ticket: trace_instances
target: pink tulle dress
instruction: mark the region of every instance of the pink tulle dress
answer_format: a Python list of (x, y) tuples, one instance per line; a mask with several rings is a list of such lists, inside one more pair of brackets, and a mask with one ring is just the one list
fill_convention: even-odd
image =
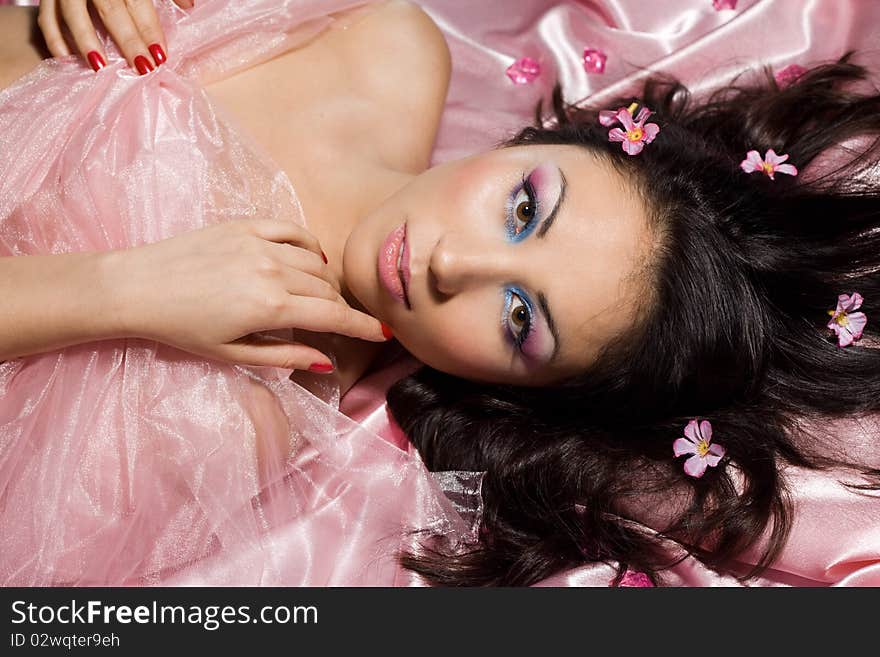
[[(472, 529), (412, 450), (401, 449), (339, 411), (339, 390), (331, 376), (303, 386), (289, 379), (290, 370), (250, 367), (204, 360), (162, 344), (138, 339), (119, 339), (86, 344), (0, 363), (0, 582), (4, 585), (394, 585), (420, 582), (394, 562), (394, 552), (414, 539), (408, 530), (420, 528), (458, 542), (472, 535)], [(96, 74), (76, 56), (47, 60), (0, 95), (0, 256), (12, 256), (110, 250), (148, 243), (237, 217), (275, 217), (306, 224), (290, 180), (258, 147), (230, 124), (200, 86), (301, 44), (333, 25), (332, 13), (366, 3), (362, 0), (214, 0), (186, 12), (167, 1), (158, 5), (172, 60), (143, 77), (130, 68), (107, 39), (108, 66)]]

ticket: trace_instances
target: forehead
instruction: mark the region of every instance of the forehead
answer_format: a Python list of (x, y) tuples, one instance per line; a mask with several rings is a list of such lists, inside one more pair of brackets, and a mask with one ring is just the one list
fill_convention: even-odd
[[(531, 154), (537, 164), (548, 162), (560, 170), (566, 181), (565, 197), (555, 222), (545, 239), (548, 243), (541, 261), (545, 277), (541, 284), (546, 293), (559, 328), (563, 349), (560, 355), (563, 370), (579, 371), (593, 361), (601, 348), (612, 338), (628, 329), (636, 319), (637, 303), (644, 288), (642, 277), (638, 275), (650, 251), (652, 238), (648, 225), (646, 206), (633, 181), (626, 179), (611, 163), (583, 148), (570, 146), (533, 147), (536, 151)], [(560, 187), (561, 178), (556, 178), (549, 191), (554, 201)], [(536, 254), (541, 248), (535, 244)]]

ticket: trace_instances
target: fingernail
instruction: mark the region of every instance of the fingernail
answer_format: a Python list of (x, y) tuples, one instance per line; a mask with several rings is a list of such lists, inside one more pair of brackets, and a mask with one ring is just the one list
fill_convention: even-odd
[(90, 51), (87, 55), (87, 59), (92, 67), (96, 72), (102, 68), (106, 66), (104, 59), (98, 51)]
[(136, 68), (141, 75), (143, 75), (155, 69), (150, 63), (148, 59), (142, 55), (138, 55), (134, 61)]
[(155, 43), (148, 46), (148, 49), (152, 55), (157, 66), (163, 64), (167, 59), (165, 53), (160, 44)]
[(390, 339), (394, 337), (391, 329), (388, 325), (383, 322), (380, 322), (381, 326), (382, 332), (386, 339)]
[(319, 363), (313, 363), (308, 369), (313, 372), (323, 373), (327, 373), (331, 372), (335, 369), (331, 364)]
[(321, 249), (321, 254), (323, 259), (326, 265), (328, 262), (328, 260), (326, 254)]

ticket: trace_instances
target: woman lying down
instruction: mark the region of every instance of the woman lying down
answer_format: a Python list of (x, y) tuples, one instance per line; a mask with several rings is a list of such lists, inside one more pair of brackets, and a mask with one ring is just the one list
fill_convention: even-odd
[[(399, 573), (437, 585), (527, 585), (582, 563), (609, 562), (663, 583), (665, 570), (688, 554), (721, 573), (752, 577), (774, 563), (796, 518), (788, 472), (791, 467), (837, 471), (856, 497), (877, 501), (880, 436), (854, 450), (847, 436), (821, 430), (823, 419), (871, 417), (880, 407), (880, 362), (871, 310), (880, 298), (880, 206), (871, 139), (835, 167), (817, 166), (836, 144), (880, 130), (880, 96), (855, 94), (842, 87), (870, 75), (849, 56), (809, 71), (785, 89), (773, 83), (729, 89), (700, 104), (673, 80), (653, 79), (641, 93), (599, 108), (567, 106), (557, 86), (548, 120), (524, 128), (495, 150), (428, 168), (452, 64), (442, 35), (427, 15), (411, 2), (338, 0), (160, 3), (141, 14), (105, 13), (99, 38), (91, 15), (45, 1), (38, 19), (49, 52), (30, 36), (37, 9), (3, 9), (0, 31), (11, 52), (0, 68), (0, 295), (0, 552), (0, 576), (5, 585), (177, 583), (193, 575), (206, 584), (402, 584)], [(425, 364), (389, 389), (389, 410), (417, 451), (407, 456), (338, 412), (339, 397), (398, 345)], [(471, 532), (426, 474), (426, 469), (482, 472), (480, 525)], [(751, 573), (737, 565), (745, 553), (758, 555)]]

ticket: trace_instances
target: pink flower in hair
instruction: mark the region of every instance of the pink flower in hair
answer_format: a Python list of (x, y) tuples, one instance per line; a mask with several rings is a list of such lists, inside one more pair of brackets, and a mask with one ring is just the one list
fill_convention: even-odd
[[(628, 111), (627, 108), (622, 106), (615, 110), (603, 110), (599, 112), (598, 118), (601, 125), (609, 127), (619, 122), (617, 116), (620, 111)], [(633, 103), (630, 107), (635, 107), (638, 103)]]
[(838, 338), (838, 347), (845, 347), (861, 337), (867, 321), (866, 315), (862, 312), (852, 312), (861, 306), (863, 298), (858, 292), (854, 292), (852, 296), (845, 294), (839, 294), (836, 309), (827, 311), (831, 318), (826, 327), (835, 332)]
[(794, 176), (798, 175), (798, 170), (794, 165), (781, 163), (789, 158), (788, 154), (781, 155), (777, 155), (773, 149), (769, 149), (762, 160), (758, 151), (754, 150), (748, 151), (746, 158), (740, 163), (740, 167), (747, 173), (758, 171), (764, 172), (771, 180), (775, 180), (774, 174), (778, 172)]
[(691, 419), (684, 429), (685, 437), (676, 439), (673, 444), (673, 450), (676, 457), (688, 454), (693, 454), (684, 464), (684, 470), (689, 476), (700, 478), (708, 467), (716, 467), (726, 452), (725, 448), (719, 444), (711, 444), (712, 432), (711, 422), (704, 420), (698, 423), (696, 419)]
[(612, 115), (607, 111), (600, 112), (599, 121), (604, 125), (612, 125), (615, 121), (619, 121), (625, 129), (614, 128), (608, 132), (608, 139), (612, 142), (622, 142), (622, 149), (630, 155), (635, 155), (641, 152), (646, 144), (652, 142), (661, 129), (654, 123), (643, 124), (653, 112), (646, 107), (642, 108), (634, 121), (632, 114), (638, 103), (632, 103), (629, 108), (620, 108)]

